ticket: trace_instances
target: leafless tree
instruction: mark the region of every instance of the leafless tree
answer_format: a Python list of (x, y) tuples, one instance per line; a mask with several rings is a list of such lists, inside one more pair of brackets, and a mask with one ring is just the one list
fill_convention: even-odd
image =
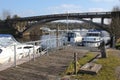
[(19, 18), (20, 17), (16, 14), (14, 15), (13, 16), (14, 20), (15, 18)]
[[(116, 41), (119, 37), (120, 39), (120, 15), (117, 15), (112, 17), (110, 30), (112, 35), (115, 36)], [(115, 6), (113, 9), (113, 11), (120, 11), (120, 7), (119, 6)]]
[(2, 19), (4, 20), (12, 18), (11, 17), (11, 12), (8, 10), (3, 10), (2, 15)]

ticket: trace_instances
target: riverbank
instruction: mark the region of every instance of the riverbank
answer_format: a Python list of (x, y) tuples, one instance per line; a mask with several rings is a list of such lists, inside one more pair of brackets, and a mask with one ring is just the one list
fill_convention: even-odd
[(72, 53), (77, 52), (78, 54), (78, 58), (80, 58), (84, 56), (88, 51), (88, 50), (78, 48), (74, 48), (74, 47), (69, 46), (65, 48), (64, 49), (52, 51), (48, 53), (50, 55), (44, 55), (36, 59), (34, 60), (36, 61), (31, 61), (18, 66), (15, 68), (10, 68), (6, 70), (0, 72), (0, 74), (1, 80), (56, 80), (54, 79), (59, 78), (61, 73), (63, 73), (71, 61), (73, 61), (73, 56), (74, 54)]
[[(0, 80), (56, 80), (61, 78), (61, 74), (66, 70), (69, 65), (73, 60), (74, 52), (78, 53), (78, 59), (80, 59), (88, 53), (88, 52), (93, 51), (93, 53), (99, 53), (98, 51), (96, 52), (96, 50), (92, 48), (78, 47), (67, 46), (67, 47), (62, 48), (64, 49), (56, 50), (52, 51), (47, 54), (42, 56), (35, 59), (35, 61), (26, 62), (26, 63), (19, 65), (15, 68), (10, 68), (0, 72)], [(110, 64), (113, 64), (120, 65), (116, 63), (120, 62), (118, 61), (115, 63), (112, 62), (114, 61), (113, 58), (115, 57), (111, 57), (109, 62), (109, 56), (108, 58), (103, 60), (105, 62), (100, 64), (102, 64), (104, 69), (103, 68), (98, 75), (88, 75), (89, 76), (85, 78), (84, 79), (84, 76), (87, 76), (86, 74), (81, 76), (81, 75), (79, 76), (78, 74), (77, 79), (79, 80), (79, 77), (83, 79), (87, 80), (86, 78), (89, 78), (89, 79), (90, 80), (94, 80), (90, 78), (95, 78), (94, 79), (95, 80), (96, 80), (95, 77), (97, 76), (101, 77), (100, 76), (99, 74), (103, 74), (102, 73), (102, 72), (106, 72), (105, 73), (107, 76), (104, 75), (104, 77), (103, 76), (104, 79), (101, 80), (107, 80), (107, 78), (105, 78), (105, 77), (110, 76), (108, 75), (112, 73), (109, 73), (103, 70), (105, 69), (109, 71), (111, 71), (111, 69), (114, 74), (115, 74), (116, 78), (118, 78), (118, 80), (120, 80), (119, 76), (120, 74), (120, 66), (115, 66)], [(119, 50), (111, 49), (107, 49), (107, 51), (109, 54), (120, 58), (120, 52)], [(105, 67), (104, 65), (110, 65), (109, 67)], [(109, 80), (114, 80), (113, 77), (110, 79)], [(72, 80), (76, 80), (72, 77), (74, 79), (69, 79)], [(101, 58), (100, 60), (102, 60)], [(114, 66), (114, 70), (113, 68)]]

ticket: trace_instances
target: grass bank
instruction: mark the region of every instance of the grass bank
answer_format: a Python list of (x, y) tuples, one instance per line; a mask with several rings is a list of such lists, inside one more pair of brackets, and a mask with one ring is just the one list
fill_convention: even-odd
[[(78, 71), (80, 67), (84, 65), (84, 64), (88, 62), (96, 56), (96, 54), (92, 54), (91, 52), (88, 52), (85, 56), (77, 61), (77, 69)], [(67, 75), (74, 74), (74, 61), (72, 61), (66, 70), (64, 74), (69, 74)]]
[(77, 79), (80, 80), (119, 80), (117, 79), (118, 77), (116, 75), (115, 71), (118, 66), (120, 66), (120, 57), (114, 54), (117, 54), (114, 52), (107, 52), (108, 56), (108, 58), (100, 59), (97, 60), (96, 63), (101, 64), (102, 64), (102, 68), (98, 74), (96, 75), (82, 74), (77, 74), (79, 75), (72, 77)]

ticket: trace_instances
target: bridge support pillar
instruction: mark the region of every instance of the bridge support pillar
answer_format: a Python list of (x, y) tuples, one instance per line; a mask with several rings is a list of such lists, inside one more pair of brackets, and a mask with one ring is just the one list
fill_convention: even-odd
[(93, 18), (91, 18), (90, 19), (93, 23)]
[(115, 36), (110, 37), (112, 38), (112, 48), (115, 48)]
[(104, 22), (104, 18), (101, 18), (101, 23), (103, 26)]

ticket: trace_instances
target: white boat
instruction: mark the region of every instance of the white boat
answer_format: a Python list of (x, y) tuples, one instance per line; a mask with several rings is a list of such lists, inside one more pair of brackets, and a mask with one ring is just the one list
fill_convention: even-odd
[(41, 46), (37, 46), (30, 44), (24, 44), (20, 43), (17, 41), (15, 39), (12, 35), (8, 34), (0, 34), (0, 64), (12, 61), (14, 60), (15, 52), (16, 54), (16, 59), (21, 59), (23, 57), (27, 56), (34, 53), (32, 52), (35, 51), (33, 52), (37, 51), (40, 47)]
[(80, 32), (72, 31), (68, 32), (67, 31), (65, 38), (65, 43), (76, 44), (78, 44), (82, 42), (82, 35), (81, 37)]
[(89, 30), (86, 35), (83, 39), (82, 43), (83, 43), (84, 46), (89, 47), (98, 47), (100, 45), (101, 41), (104, 41), (106, 45), (110, 40), (110, 36), (108, 32), (101, 30), (102, 31), (98, 30)]

